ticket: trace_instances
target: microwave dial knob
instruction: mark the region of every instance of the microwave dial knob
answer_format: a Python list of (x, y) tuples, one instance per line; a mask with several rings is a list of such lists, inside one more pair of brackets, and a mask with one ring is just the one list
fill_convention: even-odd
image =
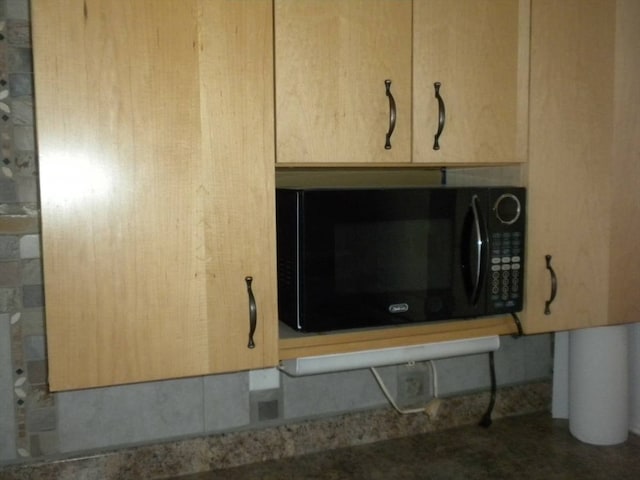
[(493, 208), (497, 219), (503, 224), (510, 225), (514, 223), (519, 219), (521, 212), (521, 205), (519, 199), (513, 194), (508, 193), (506, 194), (502, 194), (496, 201)]

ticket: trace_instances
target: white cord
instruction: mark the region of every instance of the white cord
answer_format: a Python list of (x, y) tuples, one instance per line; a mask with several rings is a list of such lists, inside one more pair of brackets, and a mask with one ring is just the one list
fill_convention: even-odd
[(401, 414), (424, 413), (424, 408), (405, 409), (401, 409), (396, 403), (389, 392), (382, 379), (378, 373), (375, 367), (371, 367), (370, 369), (381, 389), (388, 401), (393, 406), (395, 410)]
[(437, 372), (434, 361), (429, 359), (429, 363), (432, 375), (432, 385), (433, 397), (424, 407), (408, 409), (403, 409), (399, 407), (391, 395), (375, 367), (371, 367), (370, 369), (383, 393), (395, 410), (401, 414), (426, 413), (431, 419), (436, 418), (440, 403), (440, 399), (438, 397), (438, 387)]
[(438, 384), (437, 373), (435, 364), (433, 360), (429, 360), (428, 364), (429, 363), (432, 375), (432, 385), (433, 397), (434, 399), (438, 398)]

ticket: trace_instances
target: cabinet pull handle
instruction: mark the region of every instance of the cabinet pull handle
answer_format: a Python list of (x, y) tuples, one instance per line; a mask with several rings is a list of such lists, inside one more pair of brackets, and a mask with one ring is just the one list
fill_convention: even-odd
[(554, 270), (551, 265), (552, 255), (545, 255), (546, 263), (546, 267), (549, 271), (551, 279), (551, 289), (550, 298), (545, 301), (545, 306), (544, 315), (551, 315), (550, 305), (554, 300), (556, 296), (557, 292), (557, 277)]
[(384, 81), (386, 88), (386, 95), (389, 100), (389, 128), (386, 134), (386, 138), (385, 147), (387, 150), (392, 148), (391, 141), (391, 137), (394, 131), (396, 124), (396, 104), (393, 96), (391, 92), (391, 85), (392, 81), (388, 79)]
[(245, 279), (247, 286), (248, 295), (249, 299), (249, 324), (250, 322), (249, 338), (247, 347), (251, 349), (255, 348), (255, 345), (253, 337), (256, 329), (257, 319), (257, 308), (255, 298), (252, 291), (252, 287), (251, 287), (253, 279), (251, 276), (246, 276)]
[(438, 102), (438, 128), (434, 140), (433, 150), (440, 150), (439, 139), (442, 133), (445, 126), (446, 118), (445, 105), (443, 100), (440, 94), (440, 90), (441, 82), (435, 82), (434, 85), (435, 93), (435, 97)]

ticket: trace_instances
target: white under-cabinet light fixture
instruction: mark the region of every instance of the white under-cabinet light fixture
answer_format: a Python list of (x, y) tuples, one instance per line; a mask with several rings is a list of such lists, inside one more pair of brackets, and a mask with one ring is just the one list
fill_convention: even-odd
[(431, 360), (496, 351), (500, 345), (499, 335), (430, 343), (401, 347), (396, 347), (362, 351), (349, 353), (312, 356), (281, 361), (280, 368), (283, 372), (291, 376), (300, 376), (351, 370), (374, 367), (403, 364), (413, 362)]

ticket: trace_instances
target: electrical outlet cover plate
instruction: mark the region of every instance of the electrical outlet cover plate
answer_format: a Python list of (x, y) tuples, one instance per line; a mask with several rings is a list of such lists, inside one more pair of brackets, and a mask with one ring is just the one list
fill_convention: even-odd
[(429, 370), (416, 365), (416, 366), (399, 367), (397, 379), (397, 401), (398, 405), (404, 407), (424, 405), (433, 397), (431, 382), (431, 374)]

